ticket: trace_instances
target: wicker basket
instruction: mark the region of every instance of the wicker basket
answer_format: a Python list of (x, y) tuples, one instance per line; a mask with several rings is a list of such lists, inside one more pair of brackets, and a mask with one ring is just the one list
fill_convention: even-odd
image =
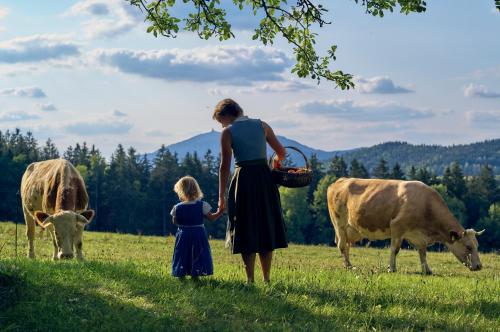
[[(278, 185), (290, 188), (295, 188), (308, 186), (312, 180), (312, 171), (308, 160), (304, 153), (297, 148), (292, 146), (287, 146), (284, 148), (294, 150), (300, 153), (303, 157), (305, 161), (306, 166), (301, 168), (295, 167), (281, 167), (278, 169), (272, 168), (273, 160), (275, 156), (275, 152), (269, 159), (269, 163), (274, 181)], [(302, 171), (300, 172), (295, 173), (297, 171)]]

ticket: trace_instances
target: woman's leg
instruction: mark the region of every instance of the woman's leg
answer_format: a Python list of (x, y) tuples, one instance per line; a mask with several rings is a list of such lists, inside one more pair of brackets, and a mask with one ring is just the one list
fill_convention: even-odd
[(255, 253), (247, 254), (242, 254), (244, 253), (241, 254), (245, 267), (245, 269), (247, 277), (247, 282), (249, 283), (253, 283), (254, 281), (254, 271), (256, 255)]
[(270, 282), (270, 274), (272, 259), (273, 251), (268, 251), (270, 252), (263, 253), (259, 253), (259, 256), (263, 275), (264, 281), (266, 283)]

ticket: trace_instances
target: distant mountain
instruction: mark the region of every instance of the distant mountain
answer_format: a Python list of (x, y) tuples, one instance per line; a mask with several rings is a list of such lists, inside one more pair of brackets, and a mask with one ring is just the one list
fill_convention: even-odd
[[(489, 140), (470, 144), (446, 146), (434, 145), (415, 145), (404, 142), (390, 142), (379, 144), (374, 146), (341, 151), (326, 151), (310, 147), (283, 136), (277, 137), (284, 146), (293, 146), (299, 148), (308, 158), (315, 153), (319, 160), (328, 161), (336, 155), (342, 156), (348, 164), (354, 157), (364, 164), (370, 171), (374, 169), (381, 158), (385, 159), (391, 168), (397, 161), (406, 172), (412, 166), (430, 168), (439, 175), (443, 173), (446, 166), (457, 160), (467, 175), (477, 174), (483, 164), (488, 163), (494, 170), (495, 174), (500, 174), (500, 139)], [(220, 150), (220, 132), (213, 131), (200, 134), (186, 140), (166, 146), (170, 151), (177, 154), (181, 158), (187, 154), (196, 152), (201, 157), (210, 149), (215, 156)], [(298, 165), (303, 165), (303, 159), (298, 153), (290, 153), (291, 160)], [(149, 159), (153, 161), (156, 151), (147, 155)], [(273, 153), (269, 147), (268, 154)]]
[[(210, 149), (215, 156), (220, 150), (220, 132), (213, 130), (212, 131), (194, 136), (183, 141), (166, 146), (172, 153), (177, 153), (180, 159), (188, 153), (197, 152), (198, 156), (202, 156)], [(328, 160), (337, 152), (326, 151), (318, 149), (315, 149), (283, 136), (276, 136), (284, 146), (293, 146), (299, 148), (308, 158), (315, 153), (320, 160)], [(304, 165), (304, 160), (298, 153), (290, 152), (290, 157), (295, 164), (300, 165)], [(148, 154), (148, 158), (152, 161), (157, 152), (155, 152)], [(268, 157), (273, 153), (272, 149), (268, 146)]]
[(416, 167), (427, 167), (433, 170), (436, 174), (441, 175), (449, 164), (456, 161), (461, 165), (465, 175), (469, 175), (478, 174), (481, 166), (487, 163), (491, 166), (496, 174), (500, 174), (500, 139), (496, 139), (468, 144), (447, 146), (433, 145), (415, 145), (404, 142), (389, 142), (369, 147), (346, 151), (342, 155), (347, 162), (355, 158), (371, 170), (377, 165), (381, 158), (387, 161), (391, 167), (397, 162), (407, 171), (412, 165)]

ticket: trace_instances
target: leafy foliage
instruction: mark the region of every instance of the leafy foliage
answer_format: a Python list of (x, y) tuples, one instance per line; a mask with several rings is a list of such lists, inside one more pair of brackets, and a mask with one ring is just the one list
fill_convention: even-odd
[[(330, 23), (325, 17), (328, 13), (328, 9), (323, 5), (314, 1), (306, 0), (298, 0), (292, 4), (285, 0), (235, 0), (224, 2), (220, 0), (185, 0), (181, 1), (169, 0), (126, 0), (132, 5), (142, 10), (149, 25), (146, 32), (151, 33), (156, 37), (161, 36), (169, 38), (175, 38), (181, 29), (195, 33), (202, 39), (218, 38), (221, 42), (235, 37), (227, 12), (229, 5), (241, 10), (249, 10), (254, 16), (260, 20), (254, 31), (252, 39), (260, 41), (263, 45), (272, 45), (277, 38), (283, 38), (292, 46), (296, 62), (291, 71), (301, 78), (309, 77), (318, 81), (325, 79), (333, 82), (342, 89), (348, 89), (354, 87), (351, 75), (339, 70), (330, 69), (330, 63), (336, 60), (337, 45), (331, 45), (326, 51), (324, 55), (320, 55), (316, 48), (316, 41), (322, 28)], [(383, 17), (386, 11), (393, 12), (397, 7), (402, 14), (420, 13), (426, 10), (426, 2), (419, 0), (354, 0), (366, 8), (366, 13), (374, 16)], [(190, 11), (183, 17), (176, 17), (171, 14), (175, 6), (182, 6)]]

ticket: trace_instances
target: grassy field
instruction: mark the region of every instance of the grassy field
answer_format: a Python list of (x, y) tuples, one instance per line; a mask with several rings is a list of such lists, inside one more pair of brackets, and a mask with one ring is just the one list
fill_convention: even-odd
[(170, 276), (169, 271), (174, 237), (152, 237), (88, 232), (84, 233), (84, 246), (85, 262), (69, 261), (51, 262), (51, 241), (46, 238), (36, 240), (37, 260), (25, 259), (26, 243), (23, 226), (19, 227), (20, 258), (14, 260), (14, 223), (0, 223), (0, 269), (13, 277), (4, 282), (0, 308), (0, 331), (131, 331), (154, 330), (219, 331), (257, 331), (261, 330), (282, 331), (451, 330), (500, 331), (500, 256), (493, 254), (482, 254), (483, 271), (471, 272), (464, 267), (449, 253), (429, 253), (428, 261), (434, 272), (433, 276), (421, 276), (416, 251), (403, 250), (398, 257), (399, 272), (391, 274), (386, 272), (389, 250), (353, 248), (352, 261), (357, 268), (351, 271), (342, 269), (340, 254), (337, 249), (325, 246), (309, 246), (291, 245), (288, 249), (276, 251), (271, 286), (258, 281), (254, 286), (245, 286), (243, 267), (238, 256), (231, 255), (223, 246), (222, 241), (211, 241), (215, 267), (215, 275), (199, 281), (180, 281)]

